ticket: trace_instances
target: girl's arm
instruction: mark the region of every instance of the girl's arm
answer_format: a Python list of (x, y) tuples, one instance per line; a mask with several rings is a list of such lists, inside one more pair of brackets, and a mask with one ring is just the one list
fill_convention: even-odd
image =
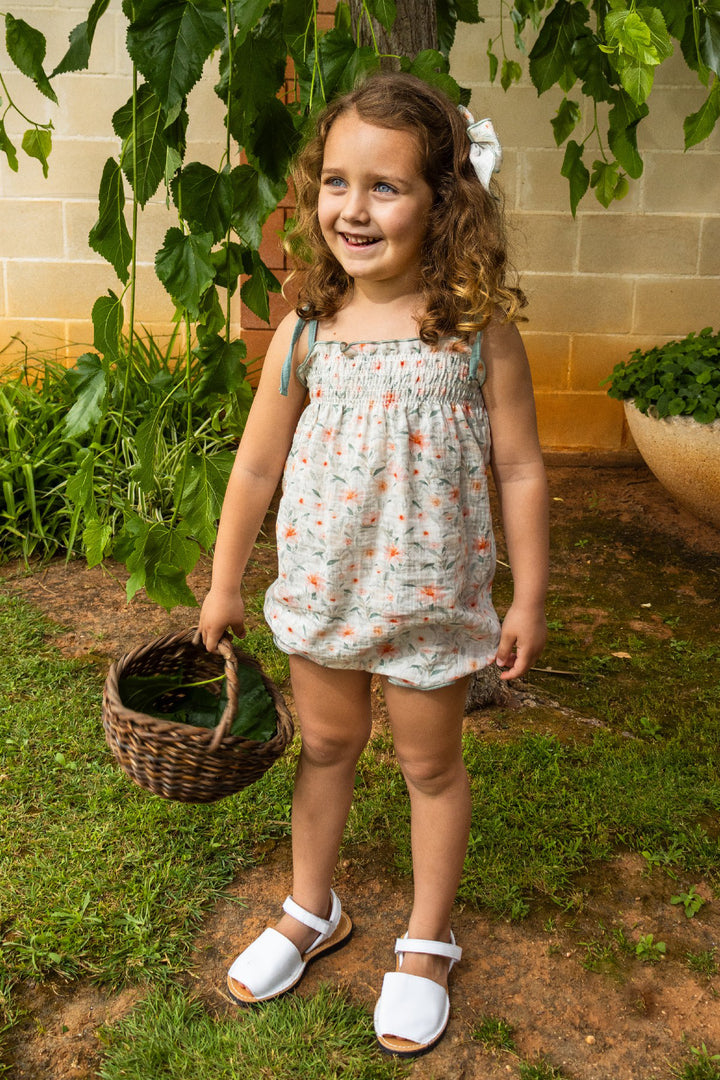
[[(274, 336), (265, 359), (260, 380), (236, 456), (223, 503), (214, 555), (211, 588), (204, 601), (199, 620), (199, 633), (208, 651), (216, 651), (218, 640), (229, 626), (239, 636), (244, 635), (244, 607), (241, 595), (242, 578), (254, 544), (280, 479), (305, 399), (305, 388), (295, 379), (291, 378), (288, 396), (284, 398), (279, 392), (283, 364), (289, 348), (296, 317), (293, 313), (283, 321)], [(308, 334), (305, 330), (295, 351), (298, 356)]]
[(539, 443), (530, 369), (520, 335), (514, 325), (491, 323), (483, 336), (483, 357), (487, 373), (483, 393), (490, 421), (492, 441), (492, 470), (498, 494), (514, 586), (513, 600), (504, 620), (496, 660), (498, 666), (507, 669), (500, 675), (503, 680), (515, 678), (527, 672), (542, 652), (547, 634), (544, 606), (548, 579), (548, 491)]

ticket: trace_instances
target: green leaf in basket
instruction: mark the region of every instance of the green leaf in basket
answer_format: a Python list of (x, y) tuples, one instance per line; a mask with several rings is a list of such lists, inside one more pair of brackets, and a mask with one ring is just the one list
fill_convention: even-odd
[[(157, 718), (213, 730), (221, 720), (228, 701), (225, 676), (202, 683), (187, 682), (181, 669), (174, 673), (162, 673), (150, 675), (130, 675), (118, 681), (121, 700), (127, 707)], [(277, 719), (275, 705), (265, 686), (260, 672), (241, 665), (239, 669), (239, 693), (238, 708), (230, 730), (231, 735), (263, 742), (271, 738), (276, 732)], [(181, 693), (182, 697), (171, 711), (161, 709), (163, 696), (170, 692)], [(213, 684), (220, 689), (219, 695), (210, 688)]]

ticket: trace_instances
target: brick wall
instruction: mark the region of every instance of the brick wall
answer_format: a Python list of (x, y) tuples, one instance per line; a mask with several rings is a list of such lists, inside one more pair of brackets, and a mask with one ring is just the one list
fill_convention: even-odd
[[(612, 452), (629, 446), (620, 405), (599, 389), (599, 381), (636, 346), (647, 346), (707, 325), (720, 326), (720, 132), (686, 154), (682, 151), (682, 119), (704, 99), (678, 56), (658, 76), (650, 101), (651, 115), (639, 129), (646, 170), (625, 200), (606, 211), (588, 194), (574, 221), (568, 210), (567, 182), (559, 175), (563, 152), (555, 147), (549, 121), (562, 95), (551, 91), (539, 98), (529, 82), (505, 92), (489, 84), (485, 51), (488, 37), (497, 34), (496, 5), (480, 0), (488, 19), (477, 27), (463, 27), (451, 58), (453, 74), (473, 91), (471, 106), (477, 117), (491, 114), (505, 148), (502, 178), (510, 214), (514, 254), (530, 303), (524, 334), (532, 364), (543, 444), (549, 448), (589, 448)], [(97, 214), (97, 190), (104, 160), (117, 151), (110, 118), (130, 94), (129, 67), (124, 48), (126, 21), (116, 0), (98, 27), (90, 71), (56, 79), (60, 108), (40, 98), (5, 64), (2, 70), (19, 105), (37, 119), (51, 118), (55, 127), (49, 179), (43, 179), (39, 163), (24, 158), (16, 175), (0, 160), (0, 365), (22, 354), (18, 336), (32, 349), (71, 359), (91, 343), (90, 309), (97, 296), (118, 285), (111, 268), (90, 250), (85, 240)], [(154, 275), (152, 260), (166, 228), (173, 223), (160, 196), (150, 203), (141, 218), (138, 320), (159, 337), (168, 334), (173, 307)], [(209, 75), (192, 93), (188, 159), (219, 165), (223, 142), (222, 110)], [(87, 4), (72, 0), (36, 0), (15, 7), (15, 13), (47, 33), (49, 71), (65, 51), (69, 30), (86, 17)], [(272, 331), (236, 303), (237, 332), (247, 340), (250, 357), (262, 357)], [(288, 271), (276, 236), (290, 210), (279, 208), (267, 225), (263, 255), (282, 279)], [(10, 119), (8, 129), (18, 144), (24, 127)], [(285, 312), (282, 300), (273, 298), (273, 319)]]

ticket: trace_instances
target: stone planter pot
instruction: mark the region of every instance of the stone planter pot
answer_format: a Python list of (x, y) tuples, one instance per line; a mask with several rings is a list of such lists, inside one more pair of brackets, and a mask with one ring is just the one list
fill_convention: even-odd
[(681, 416), (659, 419), (646, 415), (637, 410), (632, 401), (624, 401), (625, 414), (631, 434), (645, 462), (660, 482), (674, 498), (699, 519), (720, 528), (720, 420), (704, 425), (689, 417)]

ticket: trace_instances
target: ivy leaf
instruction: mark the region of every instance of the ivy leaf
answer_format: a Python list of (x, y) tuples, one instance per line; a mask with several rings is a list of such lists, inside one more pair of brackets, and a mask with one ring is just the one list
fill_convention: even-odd
[(155, 258), (156, 273), (177, 306), (186, 308), (192, 318), (198, 318), (201, 296), (213, 281), (215, 272), (210, 256), (213, 240), (212, 233), (191, 234), (187, 235), (175, 227), (167, 231), (164, 241)]
[(194, 229), (212, 233), (213, 242), (219, 242), (226, 234), (230, 225), (233, 202), (232, 187), (229, 172), (225, 169), (219, 172), (200, 162), (190, 162), (174, 179), (171, 186), (173, 200), (182, 218)]
[(194, 354), (201, 360), (204, 369), (196, 390), (197, 400), (202, 401), (213, 395), (225, 395), (239, 391), (245, 380), (246, 368), (243, 362), (247, 352), (245, 343), (239, 340), (229, 342), (216, 335), (204, 342), (202, 347), (194, 349)]
[(91, 568), (101, 563), (109, 549), (112, 538), (112, 527), (109, 522), (104, 522), (97, 518), (93, 518), (86, 522), (83, 532), (83, 545), (88, 567)]
[(684, 120), (685, 150), (707, 138), (713, 130), (720, 116), (720, 79), (715, 78), (707, 99), (696, 113), (690, 115)]
[(234, 47), (241, 45), (270, 4), (271, 0), (235, 0), (232, 6), (235, 28)]
[(706, 2), (697, 9), (700, 23), (699, 44), (700, 55), (703, 61), (716, 75), (720, 75), (720, 0), (706, 0)]
[(556, 116), (550, 120), (553, 128), (556, 144), (559, 146), (568, 138), (581, 118), (581, 112), (578, 103), (569, 100), (565, 98), (559, 107)]
[(177, 528), (171, 529), (162, 522), (144, 522), (133, 514), (121, 536), (125, 547), (131, 544), (131, 550), (125, 561), (130, 574), (126, 587), (128, 602), (142, 586), (151, 600), (168, 609), (178, 605), (197, 606), (197, 601), (187, 585), (186, 576), (194, 567), (200, 554), (200, 548), (192, 539), (182, 535)]
[(231, 220), (233, 228), (241, 239), (250, 246), (258, 248), (262, 240), (262, 226), (288, 190), (285, 180), (276, 183), (250, 165), (240, 165), (233, 170), (230, 176), (232, 187), (233, 207)]
[(559, 0), (546, 19), (535, 43), (529, 55), (529, 71), (531, 79), (539, 94), (543, 93), (562, 78), (567, 67), (572, 66), (573, 46), (575, 42), (585, 31), (585, 25), (588, 20), (588, 10), (582, 2), (571, 3), (566, 0)]
[(18, 171), (18, 162), (16, 150), (14, 145), (7, 134), (3, 120), (0, 117), (0, 148), (5, 154), (7, 158), (9, 167), (16, 172)]
[(503, 90), (507, 91), (513, 82), (518, 82), (522, 76), (522, 69), (519, 63), (512, 61), (504, 57), (501, 70), (501, 85)]
[(367, 0), (367, 7), (371, 15), (376, 18), (388, 33), (391, 33), (394, 24), (397, 16), (397, 8), (395, 0)]
[(205, 550), (209, 550), (215, 542), (217, 531), (217, 524), (235, 455), (228, 450), (200, 456), (190, 453), (188, 460), (188, 472), (178, 507), (186, 530), (192, 535)]
[(144, 83), (137, 89), (135, 111), (136, 137), (133, 124), (133, 97), (112, 116), (113, 130), (123, 141), (121, 159), (122, 167), (130, 185), (136, 187), (135, 194), (139, 203), (143, 207), (157, 190), (164, 177), (168, 148), (168, 142), (164, 131), (167, 119), (159, 99), (148, 83)]
[(124, 316), (122, 302), (110, 289), (108, 295), (99, 297), (93, 306), (92, 313), (92, 319), (94, 330), (94, 348), (111, 361), (117, 361), (120, 355), (120, 345)]
[(59, 74), (87, 69), (97, 23), (109, 6), (110, 0), (94, 0), (85, 22), (81, 23), (72, 30), (69, 36), (70, 48), (51, 74), (51, 78)]
[(132, 255), (132, 242), (124, 217), (125, 196), (121, 168), (113, 158), (108, 158), (105, 164), (99, 190), (99, 213), (98, 220), (89, 232), (89, 245), (112, 265), (118, 277), (124, 284), (129, 278), (128, 268)]
[(597, 199), (607, 209), (614, 199), (623, 197), (627, 192), (627, 185), (623, 186), (621, 182), (623, 178), (618, 174), (619, 166), (617, 162), (608, 162), (597, 160), (593, 163), (593, 169), (590, 183), (595, 192)]
[(486, 53), (489, 63), (489, 75), (491, 84), (496, 79), (499, 63), (498, 58), (492, 50), (492, 45), (491, 41), (488, 45)]
[(586, 192), (590, 181), (590, 175), (582, 160), (583, 147), (574, 140), (570, 140), (567, 145), (561, 170), (561, 175), (568, 179), (570, 187), (570, 196), (571, 210), (574, 218), (579, 202)]
[(40, 92), (56, 104), (58, 100), (45, 72), (43, 66), (46, 50), (46, 37), (22, 19), (17, 19), (7, 12), (5, 16), (6, 34), (6, 47), (9, 55), (15, 66), (34, 83)]
[[(140, 8), (139, 16), (130, 26), (127, 33), (127, 49), (131, 58), (160, 99), (163, 108), (170, 118), (176, 115), (183, 100), (200, 78), (205, 61), (226, 36), (226, 21), (223, 0), (157, 0)], [(251, 68), (245, 74), (252, 79)]]
[(282, 4), (272, 4), (241, 46), (233, 52), (232, 94), (228, 102), (229, 71), (227, 53), (223, 53), (221, 60), (221, 77), (215, 91), (228, 106), (228, 123), (231, 134), (241, 145), (245, 145), (247, 131), (268, 101), (275, 96), (283, 84), (285, 75), (287, 50), (282, 31)]
[(299, 145), (300, 137), (288, 108), (277, 97), (271, 97), (260, 111), (248, 130), (245, 147), (246, 152), (252, 163), (274, 183), (279, 183), (285, 180), (289, 167), (290, 161)]
[(75, 368), (68, 371), (66, 378), (75, 395), (75, 401), (65, 418), (63, 435), (68, 439), (85, 433), (95, 426), (100, 419), (108, 385), (108, 370), (100, 357), (93, 353), (86, 353), (80, 357)]
[(50, 131), (38, 128), (27, 129), (22, 140), (22, 147), (26, 154), (30, 157), (38, 159), (41, 163), (43, 175), (46, 179), (48, 175), (48, 158), (52, 148), (52, 140)]
[(245, 253), (244, 262), (246, 271), (250, 276), (241, 288), (241, 298), (250, 310), (265, 322), (269, 322), (270, 315), (268, 292), (280, 292), (281, 286), (279, 281), (263, 262), (258, 252), (253, 250)]
[(637, 127), (640, 121), (649, 114), (649, 109), (646, 104), (636, 105), (624, 91), (618, 91), (615, 102), (608, 115), (609, 126), (608, 133), (608, 140), (611, 151), (624, 170), (635, 180), (643, 173), (643, 162), (637, 148)]

